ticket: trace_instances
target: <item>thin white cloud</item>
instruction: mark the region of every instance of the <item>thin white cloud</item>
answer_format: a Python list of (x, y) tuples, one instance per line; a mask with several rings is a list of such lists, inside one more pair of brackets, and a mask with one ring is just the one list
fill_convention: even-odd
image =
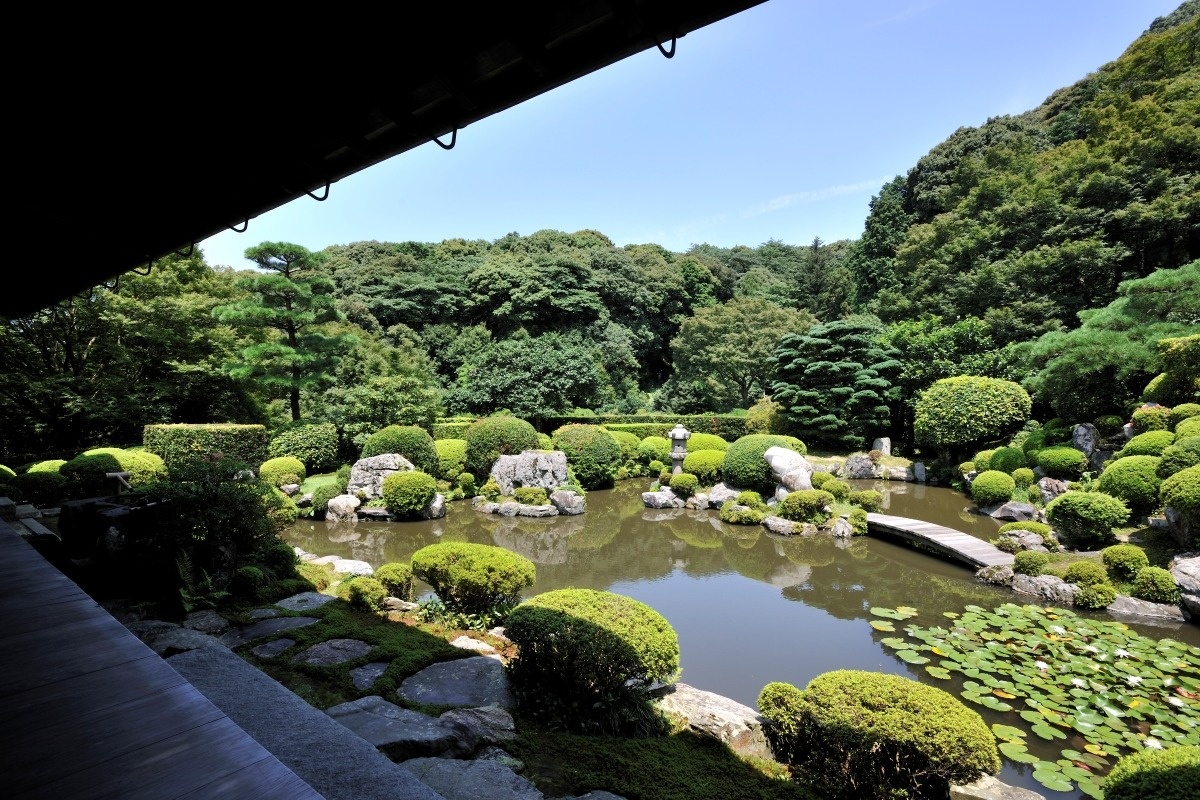
[(742, 218), (750, 218), (777, 211), (796, 205), (818, 202), (832, 197), (878, 190), (887, 182), (888, 178), (876, 178), (849, 184), (826, 187), (817, 190), (805, 191), (779, 196), (744, 210), (742, 214)]

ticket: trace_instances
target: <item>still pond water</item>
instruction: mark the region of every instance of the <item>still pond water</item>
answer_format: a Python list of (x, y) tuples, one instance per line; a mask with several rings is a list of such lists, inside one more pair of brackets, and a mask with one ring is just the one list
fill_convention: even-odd
[[(917, 607), (916, 624), (935, 624), (944, 611), (961, 612), (968, 603), (991, 608), (1005, 602), (1029, 602), (1008, 590), (976, 583), (971, 569), (895, 543), (871, 537), (837, 541), (829, 537), (774, 537), (758, 527), (727, 525), (714, 512), (645, 509), (639, 495), (649, 487), (649, 480), (629, 480), (610, 490), (589, 492), (585, 515), (544, 519), (508, 518), (474, 512), (468, 502), (451, 503), (443, 520), (398, 523), (360, 522), (354, 526), (330, 526), (323, 522), (301, 521), (292, 530), (287, 541), (308, 552), (363, 560), (376, 567), (389, 562), (409, 562), (415, 550), (438, 541), (464, 541), (498, 545), (526, 556), (537, 565), (536, 583), (525, 596), (567, 587), (613, 591), (645, 602), (668, 619), (679, 636), (683, 682), (754, 707), (762, 687), (773, 680), (802, 687), (819, 674), (836, 669), (860, 669), (903, 675), (956, 692), (962, 687), (929, 678), (922, 668), (900, 661), (870, 626), (870, 607)], [(971, 502), (951, 489), (912, 484), (859, 482), (855, 488), (876, 488), (885, 494), (884, 512), (943, 525), (986, 539), (993, 538), (999, 523), (970, 512)], [(1006, 762), (1000, 779), (1061, 799), (1075, 795), (1050, 792), (1033, 780), (1026, 765)], [(1135, 628), (1146, 635), (1200, 645), (1200, 625)], [(1012, 722), (1010, 715), (980, 710), (987, 722)], [(431, 592), (418, 582), (418, 591)]]

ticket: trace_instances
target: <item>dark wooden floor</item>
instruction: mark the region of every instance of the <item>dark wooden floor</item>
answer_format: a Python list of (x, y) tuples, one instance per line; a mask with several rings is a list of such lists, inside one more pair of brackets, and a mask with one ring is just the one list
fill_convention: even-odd
[(977, 537), (946, 527), (907, 518), (876, 513), (868, 513), (868, 529), (872, 531), (919, 543), (937, 551), (951, 559), (975, 568), (997, 565), (1011, 565), (1014, 561), (1014, 556)]
[(0, 733), (0, 784), (5, 798), (51, 798), (61, 800), (112, 798), (157, 800), (214, 798), (241, 799), (318, 800), (322, 797), (243, 731), (69, 579), (51, 565), (8, 524), (0, 520)]

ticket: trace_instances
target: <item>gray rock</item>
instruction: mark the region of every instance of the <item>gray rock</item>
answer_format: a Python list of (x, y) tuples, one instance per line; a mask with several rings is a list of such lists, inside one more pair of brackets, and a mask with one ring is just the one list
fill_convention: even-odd
[(1095, 426), (1089, 423), (1083, 423), (1075, 426), (1073, 430), (1071, 443), (1073, 447), (1090, 457), (1094, 453), (1101, 438), (1099, 431)]
[(573, 516), (583, 514), (585, 510), (585, 499), (576, 492), (571, 490), (560, 489), (551, 493), (549, 498), (551, 502), (561, 515), (568, 515)]
[(927, 472), (925, 464), (921, 462), (915, 462), (912, 467), (914, 479), (916, 482), (925, 483), (927, 479)]
[(524, 772), (525, 768), (525, 763), (514, 757), (498, 746), (496, 745), (482, 745), (476, 752), (473, 757), (474, 760), (487, 760), (496, 761), (518, 773)]
[(503, 495), (512, 495), (516, 487), (538, 487), (550, 492), (567, 484), (567, 461), (565, 453), (561, 451), (534, 451), (523, 451), (517, 455), (501, 455), (492, 467), (490, 475), (497, 483)]
[(353, 559), (335, 558), (330, 563), (334, 572), (340, 574), (356, 576), (368, 576), (373, 575), (374, 570), (370, 563), (361, 560)]
[(1094, 474), (1098, 474), (1103, 471), (1105, 464), (1112, 458), (1116, 451), (1111, 449), (1105, 449), (1099, 447), (1091, 453), (1088, 459), (1088, 468)]
[(497, 513), (499, 508), (499, 504), (488, 500), (483, 494), (472, 498), (472, 506), (473, 510), (483, 513)]
[(255, 647), (251, 649), (252, 654), (261, 659), (272, 659), (277, 657), (283, 652), (296, 644), (296, 641), (288, 638), (281, 638)]
[(1038, 520), (1039, 510), (1031, 504), (1017, 501), (1008, 501), (998, 506), (982, 509), (983, 513), (995, 519), (1019, 522), (1023, 521)]
[(464, 635), (458, 637), (449, 643), (453, 646), (462, 649), (475, 651), (484, 654), (491, 654), (496, 653), (495, 648), (485, 642)]
[(882, 476), (889, 480), (905, 482), (915, 482), (915, 477), (914, 472), (911, 468), (901, 467), (887, 467), (878, 469), (882, 472)]
[(215, 610), (203, 610), (188, 614), (184, 622), (183, 627), (206, 634), (215, 635), (221, 634), (230, 627), (229, 622)]
[(293, 664), (305, 664), (317, 666), (331, 666), (344, 663), (364, 656), (372, 650), (375, 646), (362, 641), (351, 639), (332, 639), (314, 645), (291, 659)]
[(1123, 595), (1119, 595), (1114, 602), (1107, 607), (1110, 614), (1121, 617), (1134, 617), (1152, 619), (1162, 619), (1181, 622), (1185, 621), (1182, 609), (1178, 605), (1157, 603)]
[(437, 493), (431, 501), (423, 508), (418, 512), (418, 516), (422, 519), (428, 520), (445, 518), (446, 514), (446, 501), (444, 495)]
[(381, 497), (383, 480), (392, 473), (412, 471), (415, 467), (409, 460), (398, 454), (382, 454), (373, 457), (359, 460), (353, 465), (346, 492), (351, 495), (361, 496), (367, 499), (377, 499)]
[(707, 493), (697, 493), (688, 498), (685, 502), (685, 508), (696, 510), (706, 510), (710, 507)]
[(493, 705), (508, 709), (515, 708), (515, 702), (508, 685), (508, 679), (501, 661), (497, 658), (486, 656), (476, 656), (452, 661), (436, 663), (413, 675), (403, 681), (398, 691), (400, 697), (410, 702), (459, 707), (473, 707)]
[(355, 688), (361, 691), (370, 688), (381, 675), (385, 672), (389, 665), (389, 662), (374, 662), (352, 669), (349, 674)]
[(286, 484), (279, 487), (282, 492), (289, 497), (295, 497), (295, 495), (299, 493), (300, 488), (300, 484), (292, 483)]
[(740, 755), (769, 759), (773, 757), (763, 733), (761, 719), (755, 710), (722, 696), (697, 689), (686, 684), (676, 683), (669, 691), (655, 702), (666, 714), (682, 719), (690, 730), (723, 742)]
[(417, 610), (420, 607), (418, 603), (408, 601), (393, 597), (387, 597), (384, 601), (384, 608), (389, 611), (393, 611), (408, 612)]
[(295, 501), (298, 508), (307, 508), (312, 506), (312, 493), (305, 493)]
[(1168, 566), (1169, 570), (1174, 577), (1181, 593), (1181, 604), (1192, 616), (1200, 616), (1200, 555), (1188, 553), (1174, 557)]
[(457, 761), (437, 758), (416, 758), (403, 762), (401, 766), (448, 800), (478, 800), (483, 797), (492, 800), (544, 800), (544, 795), (526, 779), (516, 774), (512, 769), (494, 760)]
[(711, 506), (718, 508), (728, 500), (737, 498), (736, 497), (741, 491), (722, 482), (714, 485), (708, 492), (709, 501)]
[(179, 653), (202, 648), (226, 648), (220, 639), (210, 634), (185, 628), (176, 628), (163, 633), (150, 642), (151, 649), (164, 658)]
[(791, 491), (798, 491), (812, 488), (811, 477), (813, 470), (812, 466), (803, 455), (784, 447), (770, 447), (764, 452), (764, 457), (777, 481)]
[(799, 532), (800, 526), (796, 523), (777, 516), (772, 515), (764, 518), (761, 524), (768, 532), (780, 535), (789, 536), (794, 535)]
[(1002, 782), (993, 776), (985, 775), (970, 784), (956, 785), (950, 785), (949, 800), (1046, 800), (1043, 795), (1024, 788), (1011, 786)]
[(1006, 586), (1011, 585), (1014, 578), (1014, 573), (1012, 567), (1008, 565), (991, 565), (980, 569), (975, 573), (976, 579), (982, 582), (997, 585), (1002, 585)]
[(279, 617), (280, 613), (277, 609), (271, 608), (258, 608), (250, 610), (249, 614), (249, 618), (256, 620)]
[(143, 642), (148, 644), (166, 632), (175, 630), (181, 627), (177, 624), (159, 620), (137, 620), (126, 623), (125, 627)]
[(1068, 490), (1068, 482), (1061, 480), (1047, 477), (1043, 477), (1037, 481), (1037, 486), (1040, 491), (1044, 505), (1048, 503), (1055, 498)]
[(1015, 574), (1011, 586), (1015, 592), (1036, 596), (1054, 605), (1065, 607), (1073, 606), (1075, 595), (1078, 589), (1076, 585), (1067, 583), (1057, 576), (1049, 575), (1042, 575), (1034, 577), (1022, 574)]
[(668, 488), (663, 488), (656, 492), (643, 492), (641, 496), (644, 504), (649, 508), (659, 509), (676, 508), (682, 509), (685, 505), (685, 501), (677, 496)]
[(449, 758), (466, 758), (474, 752), (478, 739), (472, 732), (463, 726), (435, 718), (395, 705), (378, 696), (373, 695), (331, 707), (325, 711), (332, 718), (357, 734), (394, 760), (400, 761), (417, 757), (430, 756)]
[(854, 536), (854, 531), (848, 519), (839, 517), (834, 520), (830, 533), (836, 538), (849, 538)]
[(524, 504), (518, 504), (518, 516), (533, 518), (545, 518), (558, 516), (559, 512), (553, 504), (538, 505)]
[(519, 512), (521, 504), (511, 501), (499, 503), (496, 513), (503, 517), (515, 517)]
[(891, 439), (886, 437), (875, 439), (872, 445), (872, 450), (879, 451), (885, 456), (890, 456), (892, 453), (892, 446)]
[(335, 599), (332, 595), (328, 595), (313, 591), (297, 594), (277, 601), (275, 605), (288, 610), (300, 612), (318, 608)]
[(1167, 529), (1181, 546), (1185, 546), (1192, 541), (1196, 532), (1192, 530), (1192, 526), (1189, 522), (1187, 515), (1169, 506), (1164, 511)]
[(485, 706), (480, 708), (454, 709), (444, 713), (439, 717), (442, 721), (458, 725), (471, 731), (480, 743), (486, 745), (493, 745), (516, 738), (515, 723), (511, 715), (505, 710), (496, 706)]
[(280, 617), (260, 621), (244, 627), (231, 629), (220, 637), (221, 642), (231, 648), (259, 639), (265, 638), (281, 632), (307, 626), (319, 622), (319, 619), (310, 617)]
[(880, 473), (876, 465), (867, 455), (859, 454), (848, 456), (843, 468), (844, 474), (847, 479), (858, 480), (871, 479), (877, 477)]

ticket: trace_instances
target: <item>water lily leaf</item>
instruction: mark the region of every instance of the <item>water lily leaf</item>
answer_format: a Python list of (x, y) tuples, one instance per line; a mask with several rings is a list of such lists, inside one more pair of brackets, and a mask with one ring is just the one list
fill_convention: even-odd
[(1038, 762), (1038, 758), (1028, 752), (1023, 743), (1012, 741), (1004, 741), (999, 744), (998, 748), (1005, 757), (1014, 762), (1031, 764)]
[(927, 665), (925, 668), (926, 672), (932, 677), (942, 680), (947, 680), (951, 679), (951, 673), (946, 668), (931, 665)]
[(881, 643), (890, 648), (895, 649), (905, 649), (910, 647), (910, 644), (905, 639), (898, 637), (888, 637), (880, 640)]
[(1087, 752), (1097, 756), (1108, 756), (1109, 754), (1105, 748), (1099, 745), (1090, 743), (1084, 745), (1084, 748)]
[(873, 629), (884, 632), (895, 632), (896, 630), (892, 622), (884, 620), (871, 620), (870, 624)]
[(1062, 739), (1066, 738), (1066, 734), (1051, 726), (1039, 723), (1032, 726), (1031, 730), (1039, 737), (1047, 740)]
[(943, 616), (951, 619), (955, 619), (959, 618), (959, 614), (955, 612), (951, 612), (947, 611), (948, 612), (943, 612)]
[(1032, 777), (1045, 787), (1053, 791), (1064, 792), (1070, 791), (1074, 788), (1072, 783), (1063, 777), (1062, 773), (1058, 772), (1049, 772), (1041, 770), (1036, 770), (1032, 773)]
[(1043, 724), (1045, 719), (1040, 712), (1029, 710), (1020, 711), (1021, 718), (1028, 722), (1035, 724)]
[(1077, 719), (1076, 719), (1073, 725), (1074, 729), (1085, 736), (1086, 736), (1092, 733), (1096, 730), (1096, 725)]
[(1077, 785), (1079, 790), (1084, 794), (1097, 800), (1103, 800), (1104, 796), (1104, 792), (1100, 783), (1093, 778), (1079, 779)]
[(872, 615), (894, 620), (902, 620), (907, 618), (907, 616), (895, 610), (881, 607), (873, 607), (869, 610)]
[(896, 653), (896, 655), (907, 663), (916, 664), (926, 664), (931, 660), (920, 655), (914, 650), (901, 650)]
[(977, 702), (982, 705), (992, 710), (1000, 712), (1005, 712), (1013, 710), (1013, 706), (1008, 703), (1002, 701), (995, 698), (990, 695), (982, 695)]
[(991, 727), (992, 732), (998, 739), (1006, 741), (1023, 741), (1026, 736), (1024, 731), (1015, 727), (998, 723), (993, 723)]
[(1004, 699), (1015, 699), (1016, 695), (999, 688), (995, 688), (994, 688), (991, 693), (998, 697)]
[(905, 618), (918, 615), (918, 611), (916, 608), (908, 606), (897, 606), (895, 610), (897, 613), (902, 614)]

